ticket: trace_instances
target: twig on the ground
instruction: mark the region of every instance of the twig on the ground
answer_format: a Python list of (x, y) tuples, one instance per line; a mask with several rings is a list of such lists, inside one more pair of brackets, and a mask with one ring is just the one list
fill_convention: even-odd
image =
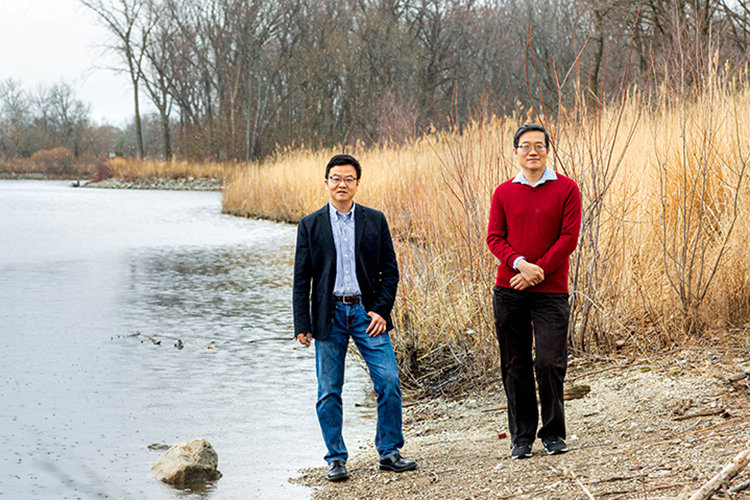
[[(587, 496), (591, 500), (596, 500), (596, 499), (589, 490), (577, 476), (573, 470), (565, 467), (563, 470), (562, 475), (567, 478), (573, 479), (583, 491)], [(559, 474), (559, 472), (553, 467), (550, 468)]]
[(736, 493), (744, 490), (750, 488), (750, 480), (748, 480), (737, 485), (730, 487), (728, 491), (730, 493)]
[[(639, 480), (641, 487), (645, 487), (646, 482), (643, 473), (643, 468), (639, 462), (637, 454), (628, 453), (628, 457), (631, 461), (635, 463), (638, 472)], [(631, 435), (631, 450), (633, 450), (635, 446), (634, 438)]]
[[(647, 493), (676, 487), (689, 485), (693, 483), (689, 482), (682, 482), (680, 483), (675, 483), (664, 485), (652, 487), (641, 491), (641, 493)], [(607, 500), (618, 500), (627, 496), (633, 494), (633, 491), (629, 491), (618, 495)], [(650, 497), (650, 500), (656, 500), (658, 499)]]
[(750, 372), (742, 372), (740, 373), (732, 376), (727, 379), (730, 383), (740, 381), (745, 379), (746, 378), (750, 377)]
[(726, 409), (720, 408), (721, 409), (706, 410), (690, 414), (678, 416), (673, 419), (675, 421), (681, 421), (685, 420), (699, 417), (708, 416), (718, 415), (726, 413)]
[(503, 406), (488, 409), (484, 409), (480, 411), (483, 413), (496, 412), (498, 411), (507, 410), (507, 405), (501, 405)]
[(689, 498), (689, 500), (706, 500), (710, 499), (712, 495), (721, 489), (723, 485), (726, 485), (750, 463), (750, 448), (740, 453), (733, 459), (731, 463), (726, 466), (716, 475)]
[(630, 476), (612, 476), (610, 477), (586, 482), (587, 485), (591, 485), (612, 482), (623, 481), (627, 481), (641, 477), (638, 475), (632, 475)]
[(730, 426), (730, 425), (734, 427), (738, 426), (738, 423), (734, 417), (733, 419), (724, 421), (704, 428), (692, 430), (688, 432), (683, 432), (678, 435), (678, 437), (682, 437), (693, 434), (701, 434), (714, 431), (719, 428), (723, 427)]

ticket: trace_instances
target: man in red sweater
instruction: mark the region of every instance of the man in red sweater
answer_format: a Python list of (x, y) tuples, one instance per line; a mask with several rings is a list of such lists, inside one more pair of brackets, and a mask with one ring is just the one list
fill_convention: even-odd
[[(513, 142), (514, 152), (522, 171), (513, 179), (505, 182), (496, 188), (491, 203), (487, 241), (490, 250), (499, 260), (493, 299), (496, 329), (500, 350), (503, 382), (508, 404), (509, 429), (512, 440), (512, 458), (526, 458), (532, 456), (532, 444), (536, 437), (540, 438), (548, 454), (566, 453), (563, 393), (563, 385), (567, 364), (567, 333), (569, 321), (568, 284), (569, 257), (577, 246), (581, 221), (581, 200), (579, 188), (575, 182), (546, 166), (550, 144), (549, 133), (540, 125), (524, 125), (517, 130)], [(538, 415), (535, 382), (535, 373), (541, 402), (541, 426), (537, 435)], [(536, 357), (532, 360), (532, 340)]]

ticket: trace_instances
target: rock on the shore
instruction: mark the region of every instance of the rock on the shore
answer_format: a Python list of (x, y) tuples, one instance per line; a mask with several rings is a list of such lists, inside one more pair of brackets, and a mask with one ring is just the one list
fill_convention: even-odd
[(181, 485), (216, 480), (223, 475), (217, 470), (218, 462), (218, 455), (209, 442), (203, 439), (196, 439), (180, 443), (173, 446), (156, 460), (151, 469), (151, 474), (154, 478), (170, 484)]

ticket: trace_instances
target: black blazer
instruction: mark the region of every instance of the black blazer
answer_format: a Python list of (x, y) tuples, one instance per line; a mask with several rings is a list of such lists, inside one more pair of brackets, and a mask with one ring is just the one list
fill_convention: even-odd
[[(294, 267), (293, 295), (294, 327), (295, 335), (310, 332), (315, 339), (324, 339), (328, 336), (332, 323), (335, 304), (333, 293), (336, 276), (336, 254), (329, 212), (329, 203), (324, 207), (306, 216), (299, 222)], [(366, 311), (376, 312), (386, 320), (388, 330), (392, 329), (391, 311), (394, 304), (399, 276), (395, 252), (385, 216), (380, 211), (355, 204), (355, 250), (357, 279), (362, 295), (362, 301)]]

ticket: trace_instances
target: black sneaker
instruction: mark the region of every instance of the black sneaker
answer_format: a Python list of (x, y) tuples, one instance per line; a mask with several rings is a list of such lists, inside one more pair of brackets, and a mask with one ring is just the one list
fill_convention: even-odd
[(542, 441), (545, 449), (549, 455), (555, 455), (564, 453), (568, 451), (568, 449), (563, 439), (557, 436), (546, 436)]
[(532, 446), (530, 442), (524, 441), (519, 441), (513, 444), (511, 456), (514, 459), (519, 459), (528, 458), (532, 456)]

